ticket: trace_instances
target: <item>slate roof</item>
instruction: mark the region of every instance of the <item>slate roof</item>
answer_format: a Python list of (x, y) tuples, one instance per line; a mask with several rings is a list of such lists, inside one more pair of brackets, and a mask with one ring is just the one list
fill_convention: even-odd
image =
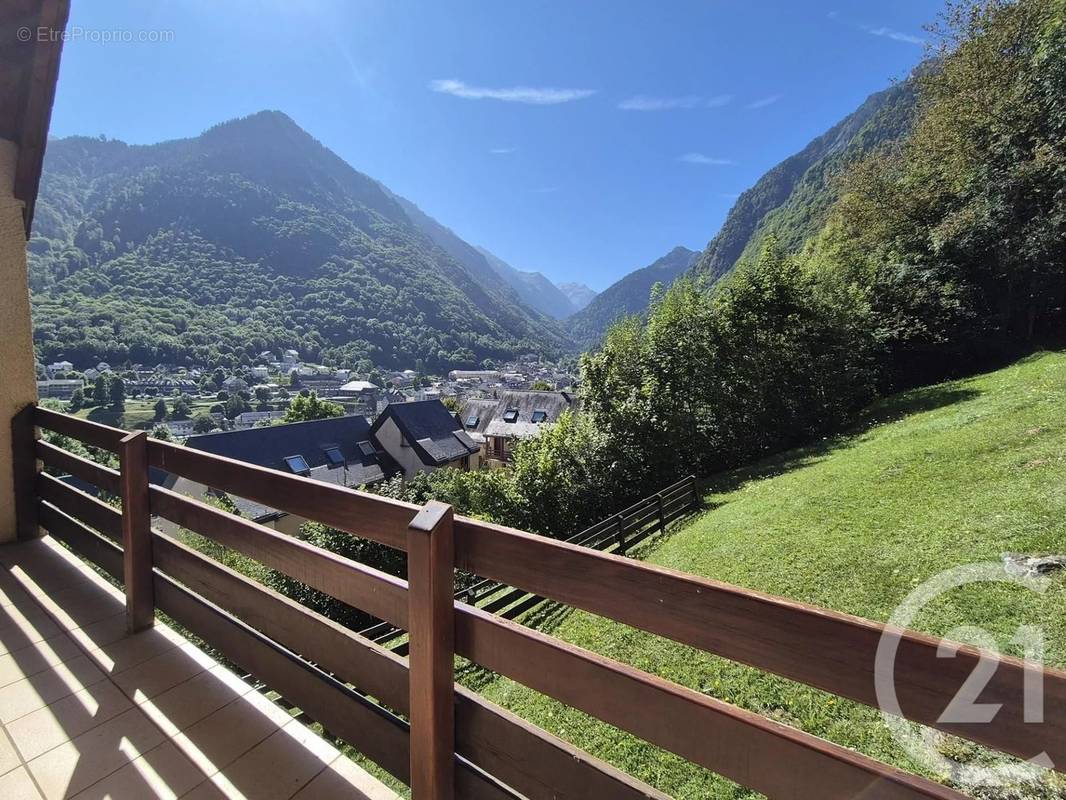
[[(354, 415), (333, 418), (193, 436), (187, 439), (185, 446), (256, 465), (289, 472), (285, 457), (302, 455), (311, 470), (311, 477), (348, 486), (371, 484), (383, 479), (396, 470), (396, 463), (382, 453), (364, 455), (358, 446), (358, 442), (371, 440), (370, 425), (364, 416)], [(333, 446), (340, 450), (344, 460), (344, 466), (332, 465), (325, 452)], [(342, 478), (326, 477), (331, 472), (345, 473)]]
[(391, 418), (424, 464), (428, 466), (438, 466), (478, 452), (479, 447), (463, 429), (462, 425), (439, 399), (388, 405), (371, 428), (371, 433), (376, 433), (387, 419)]
[[(578, 409), (578, 401), (576, 397), (566, 392), (548, 391), (506, 391), (501, 393), (491, 418), (483, 429), (484, 436), (510, 437), (522, 438), (535, 435), (540, 429), (542, 425), (554, 423), (565, 409)], [(532, 418), (535, 411), (546, 411), (546, 417), (542, 423), (533, 423)], [(508, 410), (518, 410), (518, 416), (514, 422), (508, 422), (503, 418)]]
[[(397, 472), (399, 467), (391, 457), (382, 452), (364, 456), (357, 442), (372, 440), (369, 424), (365, 417), (357, 415), (194, 436), (187, 438), (185, 446), (259, 466), (291, 472), (285, 461), (286, 456), (302, 455), (310, 468), (309, 477), (315, 480), (353, 488), (377, 482)], [(278, 516), (283, 513), (263, 504), (232, 496), (232, 500), (243, 517), (257, 521)], [(345, 461), (344, 466), (334, 466), (324, 452), (331, 447), (339, 448)]]
[[(484, 431), (492, 420), (499, 402), (497, 399), (470, 399), (464, 403), (458, 416), (467, 434), (476, 442), (481, 442), (485, 441)], [(477, 417), (477, 424), (472, 427), (467, 426), (467, 421), (472, 417)]]

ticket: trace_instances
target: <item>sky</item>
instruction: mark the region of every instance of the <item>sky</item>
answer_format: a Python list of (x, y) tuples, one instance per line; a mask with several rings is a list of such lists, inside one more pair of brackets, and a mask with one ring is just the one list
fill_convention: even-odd
[(540, 271), (556, 282), (579, 281), (600, 291), (631, 270), (647, 265), (679, 244), (701, 250), (717, 231), (737, 196), (772, 166), (800, 149), (878, 90), (907, 75), (923, 56), (924, 24), (934, 21), (943, 4), (937, 0), (894, 0), (890, 3), (831, 0), (655, 0), (425, 0), (73, 0), (51, 126), (52, 136), (101, 135), (137, 144), (193, 136), (219, 122), (267, 109), (281, 110), (357, 169), (381, 181), (472, 243), (485, 247), (517, 268)]

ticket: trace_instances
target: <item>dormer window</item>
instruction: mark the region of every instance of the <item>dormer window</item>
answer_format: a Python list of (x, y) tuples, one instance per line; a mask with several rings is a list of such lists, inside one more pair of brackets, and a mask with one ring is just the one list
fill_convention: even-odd
[(344, 464), (344, 458), (340, 448), (335, 446), (325, 448), (324, 453), (330, 465), (334, 467), (340, 466)]
[(359, 441), (357, 445), (362, 455), (365, 457), (375, 456), (376, 451), (373, 444), (369, 440)]
[(543, 410), (534, 410), (531, 417), (531, 423), (541, 423), (547, 420), (547, 411)]
[(286, 464), (292, 472), (298, 475), (309, 475), (310, 468), (305, 458), (301, 455), (294, 455), (283, 458)]
[(465, 427), (470, 428), (476, 428), (479, 422), (479, 416), (475, 414), (468, 417), (465, 422)]
[(516, 408), (508, 408), (503, 415), (503, 420), (508, 423), (513, 423), (517, 422), (519, 415), (519, 410)]

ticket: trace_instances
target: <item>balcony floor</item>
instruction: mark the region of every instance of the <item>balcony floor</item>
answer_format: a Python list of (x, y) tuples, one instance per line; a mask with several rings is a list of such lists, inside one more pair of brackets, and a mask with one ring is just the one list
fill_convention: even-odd
[(124, 596), (60, 545), (46, 537), (32, 542), (0, 546), (0, 798), (10, 800), (75, 797), (84, 800), (166, 797), (219, 798), (396, 800), (395, 794), (249, 684), (162, 623), (133, 637), (125, 633)]

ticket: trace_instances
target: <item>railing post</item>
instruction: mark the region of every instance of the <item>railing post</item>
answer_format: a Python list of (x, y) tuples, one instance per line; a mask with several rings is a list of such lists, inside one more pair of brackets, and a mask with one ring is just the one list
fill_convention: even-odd
[(691, 507), (694, 509), (699, 508), (701, 504), (699, 493), (697, 487), (697, 480), (695, 474), (689, 476), (689, 480), (691, 485), (692, 498)]
[(34, 420), (35, 405), (29, 404), (18, 411), (11, 419), (12, 443), (12, 467), (17, 539), (21, 541), (32, 539), (40, 535), (38, 520), (36, 488), (37, 474), (41, 466), (36, 455), (36, 440), (37, 436)]
[(119, 445), (123, 556), (127, 627), (131, 633), (150, 627), (154, 624), (154, 593), (152, 575), (152, 549), (150, 529), (151, 522), (146, 432), (138, 431), (121, 438)]
[(453, 508), (449, 505), (432, 500), (422, 508), (410, 523), (407, 536), (408, 588), (409, 617), (410, 783), (413, 800), (454, 800), (454, 567)]
[(624, 523), (622, 514), (616, 514), (616, 529), (617, 549), (617, 553), (623, 555), (625, 554)]

